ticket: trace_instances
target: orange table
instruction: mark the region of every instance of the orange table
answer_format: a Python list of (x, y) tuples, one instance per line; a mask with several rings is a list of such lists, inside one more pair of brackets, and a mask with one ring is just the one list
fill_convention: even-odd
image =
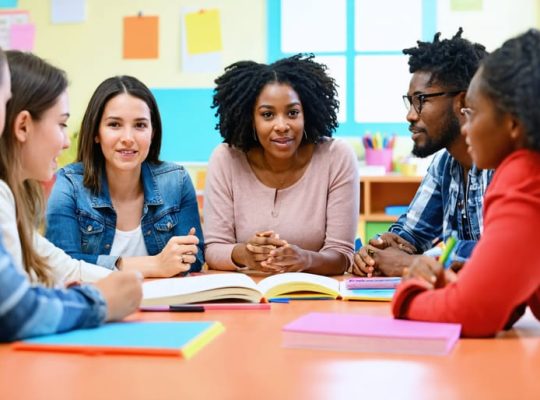
[(511, 399), (540, 398), (540, 324), (529, 314), (517, 324), (517, 328), (494, 339), (461, 339), (450, 356), (410, 356), (390, 354), (348, 353), (281, 348), (281, 326), (310, 311), (354, 312), (375, 315), (389, 315), (389, 304), (333, 301), (296, 301), (289, 304), (272, 304), (272, 311), (208, 311), (204, 313), (139, 313), (132, 317), (147, 320), (220, 320), (226, 328), (225, 332), (189, 361), (178, 358), (126, 356), (94, 356), (67, 354), (20, 352), (12, 351), (8, 345), (0, 345), (0, 399), (89, 399), (324, 399)]

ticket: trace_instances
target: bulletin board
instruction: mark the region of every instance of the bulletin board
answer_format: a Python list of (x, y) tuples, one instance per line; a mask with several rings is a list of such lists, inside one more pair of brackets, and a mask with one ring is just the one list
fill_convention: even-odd
[[(210, 109), (215, 78), (221, 74), (225, 66), (240, 60), (266, 61), (266, 0), (162, 0), (12, 0), (3, 9), (0, 1), (0, 11), (15, 9), (28, 11), (35, 28), (34, 52), (67, 72), (70, 83), (69, 89), (71, 118), (68, 124), (72, 132), (79, 129), (83, 114), (91, 95), (100, 82), (109, 77), (117, 75), (132, 75), (144, 82), (154, 93), (160, 109), (164, 130), (161, 158), (167, 161), (207, 161), (213, 149), (222, 139), (215, 129), (216, 121), (214, 110)], [(186, 40), (187, 30), (193, 33), (192, 38), (205, 40)], [(132, 36), (126, 38), (126, 32), (131, 26)]]
[[(484, 44), (490, 49), (497, 47), (506, 39), (532, 26), (539, 26), (540, 13), (537, 0), (516, 0), (520, 5), (504, 0), (193, 0), (1, 0), (0, 11), (27, 10), (30, 26), (19, 25), (19, 45), (33, 46), (31, 50), (67, 72), (70, 81), (71, 131), (77, 131), (90, 96), (99, 83), (110, 76), (125, 74), (135, 76), (147, 84), (155, 94), (162, 116), (164, 128), (162, 158), (169, 161), (206, 162), (221, 138), (215, 127), (217, 120), (211, 107), (214, 81), (226, 65), (241, 60), (268, 62), (300, 52), (313, 52), (318, 60), (326, 64), (339, 86), (340, 103), (338, 136), (359, 137), (367, 131), (379, 131), (396, 133), (405, 137), (409, 135), (401, 95), (407, 91), (409, 78), (407, 60), (400, 50), (415, 45), (416, 39), (431, 40), (436, 31), (442, 31), (444, 37), (452, 36), (461, 25), (467, 38)], [(209, 40), (187, 40), (188, 31), (197, 33), (193, 37), (209, 34)], [(130, 45), (125, 33), (131, 25), (135, 34)]]

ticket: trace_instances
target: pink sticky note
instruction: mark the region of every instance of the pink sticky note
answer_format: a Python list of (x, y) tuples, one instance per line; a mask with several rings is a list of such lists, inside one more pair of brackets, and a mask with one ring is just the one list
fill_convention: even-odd
[(27, 51), (31, 51), (34, 49), (35, 33), (35, 25), (31, 23), (25, 24), (12, 24), (10, 28), (10, 49), (16, 50)]

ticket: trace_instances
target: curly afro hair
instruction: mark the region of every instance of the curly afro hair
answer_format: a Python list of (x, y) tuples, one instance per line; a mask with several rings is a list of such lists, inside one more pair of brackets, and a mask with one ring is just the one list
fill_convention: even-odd
[(331, 137), (338, 124), (337, 119), (337, 111), (339, 107), (335, 80), (326, 74), (326, 65), (315, 62), (312, 54), (308, 55), (298, 54), (291, 57), (281, 59), (269, 65), (248, 61), (237, 62), (225, 68), (225, 72), (215, 80), (216, 85), (214, 92), (212, 108), (217, 109), (215, 114), (219, 120), (216, 126), (225, 142), (246, 152), (252, 148), (261, 145), (254, 139), (253, 130), (253, 113), (256, 101), (263, 88), (268, 84), (275, 83), (290, 85), (298, 95), (302, 104), (304, 115), (306, 137), (302, 139), (304, 143), (317, 143), (321, 137)]
[(417, 41), (417, 47), (408, 48), (403, 50), (403, 53), (410, 56), (408, 61), (410, 74), (418, 71), (423, 71), (432, 73), (429, 85), (436, 83), (455, 90), (466, 90), (474, 74), (478, 68), (482, 59), (488, 54), (484, 46), (477, 43), (472, 43), (466, 39), (462, 38), (463, 29), (459, 28), (458, 32), (450, 39), (439, 40), (441, 33), (436, 33), (432, 42), (427, 42)]

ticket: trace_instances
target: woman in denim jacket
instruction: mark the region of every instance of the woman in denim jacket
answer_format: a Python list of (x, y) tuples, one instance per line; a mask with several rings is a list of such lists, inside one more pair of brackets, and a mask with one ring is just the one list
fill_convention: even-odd
[(112, 269), (138, 270), (146, 277), (169, 277), (189, 270), (199, 271), (203, 263), (203, 238), (195, 192), (188, 173), (181, 165), (159, 161), (162, 131), (160, 117), (156, 102), (151, 92), (141, 81), (129, 76), (120, 76), (107, 79), (98, 86), (90, 101), (82, 122), (78, 145), (77, 163), (71, 164), (60, 170), (48, 201), (46, 237), (71, 256)]

